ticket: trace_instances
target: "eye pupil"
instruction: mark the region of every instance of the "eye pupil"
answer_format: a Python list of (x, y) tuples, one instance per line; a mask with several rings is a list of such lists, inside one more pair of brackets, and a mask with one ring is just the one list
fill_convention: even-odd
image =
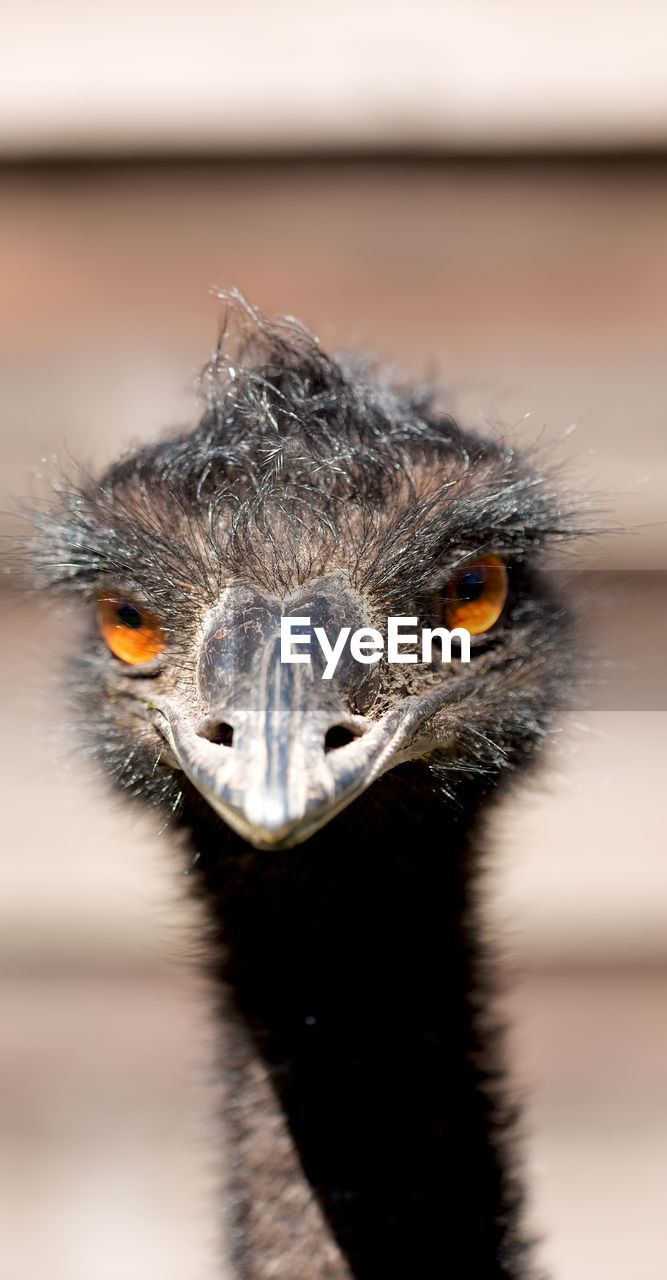
[(140, 611), (135, 607), (128, 603), (120, 602), (116, 608), (117, 616), (122, 625), (131, 629), (136, 630), (141, 628), (143, 621)]
[(484, 580), (479, 572), (474, 570), (470, 570), (457, 579), (455, 591), (455, 595), (458, 602), (463, 603), (470, 603), (478, 599), (484, 587)]

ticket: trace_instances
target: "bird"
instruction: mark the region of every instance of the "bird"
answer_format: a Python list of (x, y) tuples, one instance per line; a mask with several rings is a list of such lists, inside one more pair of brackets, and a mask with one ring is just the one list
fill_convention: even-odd
[[(28, 549), (31, 585), (73, 605), (82, 616), (65, 672), (82, 745), (132, 803), (155, 808), (182, 837), (191, 890), (201, 903), (202, 960), (213, 981), (221, 1037), (223, 1204), (228, 1265), (237, 1280), (403, 1280), (408, 1277), (532, 1280), (539, 1273), (525, 1216), (515, 1100), (506, 1082), (502, 1028), (493, 1009), (498, 955), (483, 919), (484, 872), (492, 855), (494, 806), (532, 768), (553, 730), (571, 670), (572, 623), (567, 599), (549, 569), (554, 548), (582, 531), (581, 505), (562, 488), (558, 468), (458, 422), (433, 386), (415, 385), (355, 354), (333, 357), (299, 320), (265, 313), (236, 293), (225, 296), (227, 320), (200, 383), (202, 408), (196, 424), (121, 455), (100, 475), (62, 473), (32, 515)], [(469, 658), (444, 640), (459, 629), (469, 635)], [(401, 637), (392, 662), (386, 644), (392, 618)], [(325, 673), (325, 655), (343, 635), (335, 670)], [(416, 641), (426, 627), (435, 637), (426, 661)], [(285, 618), (292, 645), (285, 660)]]

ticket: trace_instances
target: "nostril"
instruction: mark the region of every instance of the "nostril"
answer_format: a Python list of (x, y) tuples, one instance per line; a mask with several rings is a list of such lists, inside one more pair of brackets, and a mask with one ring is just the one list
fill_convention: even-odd
[(325, 736), (324, 747), (325, 752), (335, 750), (348, 744), (356, 739), (357, 735), (344, 725), (333, 725), (327, 732)]
[(199, 730), (199, 735), (211, 742), (218, 745), (223, 745), (227, 747), (233, 746), (234, 729), (228, 722), (217, 722)]

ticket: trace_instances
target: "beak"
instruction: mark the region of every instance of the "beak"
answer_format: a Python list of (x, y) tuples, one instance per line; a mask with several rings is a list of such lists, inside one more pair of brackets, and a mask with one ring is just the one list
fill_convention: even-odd
[(197, 718), (166, 699), (154, 703), (160, 715), (160, 726), (181, 769), (220, 817), (247, 841), (260, 848), (287, 848), (308, 838), (372, 784), (387, 769), (434, 746), (435, 740), (421, 728), (442, 703), (442, 697), (408, 698), (380, 721), (371, 721), (365, 713), (376, 697), (379, 665), (362, 665), (351, 658), (348, 644), (332, 679), (322, 679), (325, 660), (316, 639), (294, 650), (309, 656), (311, 661), (294, 664), (281, 661), (280, 616), (309, 617), (311, 638), (316, 627), (323, 627), (332, 645), (342, 627), (368, 627), (367, 606), (339, 574), (331, 574), (281, 601), (244, 585), (229, 588), (209, 622), (199, 653), (197, 680), (201, 713)]

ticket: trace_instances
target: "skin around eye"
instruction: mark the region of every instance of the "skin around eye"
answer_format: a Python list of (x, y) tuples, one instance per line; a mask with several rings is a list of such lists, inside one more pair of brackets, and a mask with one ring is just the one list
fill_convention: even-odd
[(445, 611), (448, 628), (463, 627), (474, 635), (481, 634), (489, 630), (501, 615), (507, 596), (508, 587), (507, 570), (501, 556), (490, 554), (469, 565), (450, 580), (446, 587)]
[(98, 599), (98, 623), (101, 634), (111, 652), (122, 661), (130, 665), (137, 665), (150, 662), (166, 648), (166, 638), (164, 630), (158, 618), (147, 610), (121, 595), (107, 594)]

